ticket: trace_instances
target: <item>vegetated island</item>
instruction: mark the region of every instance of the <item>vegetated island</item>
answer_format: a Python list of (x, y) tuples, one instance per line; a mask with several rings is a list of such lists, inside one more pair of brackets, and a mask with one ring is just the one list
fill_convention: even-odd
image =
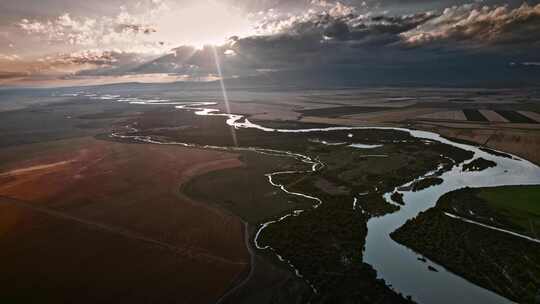
[(396, 191), (392, 193), (391, 197), (392, 201), (393, 201), (401, 205), (404, 205), (403, 194), (399, 192)]
[(416, 192), (419, 191), (429, 188), (429, 187), (439, 185), (443, 183), (445, 181), (441, 178), (437, 177), (428, 177), (417, 181), (412, 184), (412, 191)]
[(464, 172), (469, 171), (467, 172), (476, 171), (482, 171), (489, 168), (495, 167), (497, 166), (496, 162), (489, 160), (483, 159), (485, 158), (480, 157), (466, 164), (464, 164), (462, 169)]

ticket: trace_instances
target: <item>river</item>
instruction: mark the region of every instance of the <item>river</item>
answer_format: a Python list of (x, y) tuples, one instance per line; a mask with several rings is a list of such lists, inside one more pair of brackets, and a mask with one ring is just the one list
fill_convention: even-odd
[[(275, 129), (252, 123), (241, 115), (223, 113), (216, 109), (206, 108), (216, 103), (207, 102), (195, 103), (146, 100), (127, 101), (136, 104), (173, 105), (177, 108), (194, 111), (196, 115), (211, 116), (225, 116), (227, 125), (233, 128), (251, 128), (266, 132), (301, 133), (366, 129), (379, 129), (405, 131), (418, 138), (432, 140), (474, 152), (472, 160), (479, 157), (496, 162), (497, 166), (478, 172), (462, 172), (463, 162), (442, 174), (443, 183), (417, 192), (403, 191), (405, 205), (399, 211), (369, 220), (364, 257), (364, 261), (372, 266), (377, 272), (379, 278), (383, 278), (396, 291), (409, 296), (419, 303), (509, 303), (509, 300), (474, 284), (446, 270), (432, 261), (423, 262), (418, 260), (419, 255), (410, 249), (393, 241), (389, 235), (404, 224), (407, 220), (415, 217), (421, 212), (433, 207), (439, 198), (447, 192), (465, 187), (483, 187), (494, 186), (540, 184), (540, 168), (529, 161), (513, 156), (509, 158), (487, 153), (474, 146), (448, 140), (435, 133), (401, 128), (379, 127), (337, 127), (302, 129)], [(289, 155), (310, 162), (310, 158), (304, 155)], [(267, 226), (280, 220), (275, 220), (263, 224), (258, 232)], [(428, 271), (427, 265), (433, 265), (439, 272)], [(305, 194), (289, 193), (302, 196), (318, 199)], [(293, 216), (301, 211), (297, 210), (286, 216)], [(390, 193), (384, 194), (390, 204)], [(312, 170), (317, 170), (317, 165), (314, 161)], [(147, 142), (158, 143), (147, 138), (144, 138)], [(275, 153), (290, 153), (276, 150)], [(270, 174), (268, 182), (273, 183)], [(277, 172), (273, 174), (282, 174), (288, 172)], [(115, 97), (119, 100), (128, 100)]]

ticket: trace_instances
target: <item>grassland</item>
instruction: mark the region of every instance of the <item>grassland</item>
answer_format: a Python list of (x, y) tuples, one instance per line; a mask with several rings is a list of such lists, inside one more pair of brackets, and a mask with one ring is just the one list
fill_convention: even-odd
[(15, 145), (28, 144), (88, 136), (92, 136), (100, 132), (104, 132), (109, 129), (111, 125), (123, 120), (128, 117), (135, 115), (137, 107), (133, 107), (129, 108), (122, 104), (91, 100), (67, 100), (62, 102), (58, 102), (51, 104), (36, 104), (29, 108), (0, 112), (0, 147), (3, 148)]
[(205, 303), (213, 302), (226, 288), (226, 283), (238, 270), (238, 265), (215, 262), (210, 263), (197, 260), (183, 258), (176, 250), (110, 231), (88, 224), (47, 214), (5, 198), (0, 198), (0, 265), (2, 272), (0, 279), (0, 303), (99, 303), (122, 302), (138, 303), (149, 302), (172, 303), (176, 302)]
[(480, 157), (464, 165), (463, 166), (462, 170), (465, 171), (482, 171), (488, 168), (495, 167), (497, 164), (493, 161), (487, 160), (483, 158)]
[[(74, 242), (79, 230), (65, 228), (64, 234), (49, 225), (35, 226), (31, 219), (21, 219), (3, 234), (2, 239), (6, 241), (20, 235), (19, 241), (26, 244), (22, 247), (9, 242), (13, 250), (3, 251), (3, 263), (15, 259), (28, 262), (33, 256), (36, 261), (44, 257), (38, 255), (45, 250), (51, 257), (57, 248), (69, 248), (74, 260), (86, 258), (80, 253), (97, 251), (107, 255), (112, 261), (122, 259), (124, 251), (116, 247), (106, 252), (108, 238), (104, 238), (99, 246), (99, 237), (104, 234), (111, 234), (116, 238), (127, 238), (130, 243), (142, 242), (144, 246), (165, 248), (163, 258), (178, 263), (181, 274), (176, 276), (176, 289), (184, 291), (168, 294), (180, 294), (197, 302), (213, 302), (250, 266), (244, 239), (244, 227), (241, 221), (236, 217), (188, 198), (179, 192), (179, 187), (193, 177), (207, 172), (243, 165), (235, 154), (170, 146), (139, 145), (118, 143), (87, 138), (78, 140), (68, 140), (60, 145), (69, 148), (67, 152), (56, 154), (51, 150), (44, 158), (34, 157), (19, 163), (12, 163), (11, 168), (33, 168), (37, 164), (48, 164), (51, 159), (58, 158), (72, 159), (71, 163), (54, 166), (42, 166), (35, 170), (4, 172), (15, 179), (0, 184), (0, 195), (21, 201), (31, 208), (41, 208), (74, 220), (63, 223), (84, 228), (104, 227), (99, 234), (91, 234), (95, 241), (87, 243)], [(32, 272), (31, 263), (12, 267), (1, 265), (4, 275), (18, 277), (17, 281), (3, 284), (4, 288), (12, 290), (14, 297), (25, 289), (13, 285), (23, 280), (16, 274)], [(71, 266), (53, 258), (46, 263), (58, 269), (51, 277), (51, 282), (65, 281), (56, 292), (61, 293), (74, 287), (64, 275)], [(140, 274), (141, 278), (162, 275), (150, 266), (156, 261), (145, 259), (151, 256), (142, 255), (139, 261), (130, 263), (147, 265)], [(48, 282), (40, 283), (39, 276), (30, 276), (24, 280), (28, 285), (36, 284), (44, 288), (32, 292), (52, 300), (46, 292)], [(102, 267), (97, 258), (84, 262), (107, 275), (108, 269)], [(43, 245), (41, 240), (49, 240), (44, 249), (24, 253), (24, 259), (17, 255), (24, 248), (35, 248)], [(108, 291), (99, 286), (89, 289), (101, 299), (106, 299)], [(111, 292), (126, 293), (129, 285), (106, 286)], [(74, 284), (85, 284), (85, 269), (81, 269), (81, 275)], [(14, 147), (16, 151), (33, 150), (31, 145)], [(188, 282), (195, 282), (200, 279), (207, 282), (198, 286)], [(153, 259), (160, 259), (159, 250), (152, 254)], [(41, 233), (31, 233), (37, 228)]]
[[(216, 171), (200, 175), (192, 179), (180, 188), (183, 193), (197, 200), (220, 206), (241, 217), (244, 221), (255, 225), (262, 222), (270, 216), (282, 214), (301, 207), (305, 208), (311, 205), (311, 202), (293, 197), (289, 197), (269, 183), (265, 174), (275, 171), (283, 171), (299, 169), (310, 169), (307, 165), (299, 164), (297, 160), (286, 157), (272, 156), (250, 152), (242, 152), (241, 157), (244, 166)], [(232, 192), (231, 189), (240, 189)]]
[(513, 187), (506, 187), (486, 188), (482, 189), (477, 193), (477, 197), (485, 201), (491, 209), (505, 217), (508, 221), (512, 223), (511, 227), (519, 227), (518, 231), (536, 238), (540, 238), (540, 186), (515, 186)]
[(3, 249), (0, 255), (1, 280), (0, 302), (21, 303), (64, 303), (69, 302), (86, 303), (128, 301), (133, 303), (148, 302), (174, 302), (213, 303), (250, 268), (245, 236), (245, 226), (239, 218), (216, 206), (210, 206), (183, 195), (179, 190), (182, 185), (198, 175), (244, 165), (237, 154), (180, 147), (120, 143), (106, 140), (112, 126), (124, 126), (124, 121), (136, 115), (132, 106), (96, 101), (70, 101), (1, 113), (0, 130), (0, 245)]

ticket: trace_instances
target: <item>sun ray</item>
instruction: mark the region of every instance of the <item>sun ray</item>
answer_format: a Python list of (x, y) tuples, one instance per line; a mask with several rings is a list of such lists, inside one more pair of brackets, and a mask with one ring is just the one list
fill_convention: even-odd
[[(220, 62), (218, 54), (215, 46), (213, 44), (212, 46), (213, 56), (214, 56), (216, 67), (217, 73), (218, 71), (219, 80), (222, 92), (224, 104), (225, 104), (225, 109), (227, 113), (227, 114), (231, 114), (230, 106), (228, 96), (225, 85), (224, 81)], [(238, 146), (236, 132), (235, 128), (232, 126), (230, 127), (231, 131), (231, 135), (235, 146)]]

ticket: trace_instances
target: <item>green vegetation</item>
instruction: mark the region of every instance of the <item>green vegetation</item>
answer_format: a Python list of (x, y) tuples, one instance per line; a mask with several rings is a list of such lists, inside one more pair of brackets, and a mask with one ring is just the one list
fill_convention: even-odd
[(448, 193), (441, 197), (434, 208), (422, 213), (391, 234), (392, 238), (433, 260), (474, 283), (498, 293), (512, 300), (527, 303), (533, 302), (540, 288), (540, 244), (502, 232), (496, 231), (449, 217), (444, 212), (451, 213), (493, 226), (531, 234), (537, 225), (525, 227), (527, 223), (538, 223), (540, 207), (540, 186), (511, 186), (505, 187), (473, 189), (467, 188)]
[(465, 171), (482, 171), (488, 168), (495, 167), (497, 164), (495, 162), (482, 158), (478, 158), (465, 165), (464, 164), (462, 170)]
[(432, 186), (441, 185), (444, 181), (444, 180), (438, 177), (428, 177), (415, 182), (412, 185), (412, 191), (417, 192), (415, 191), (420, 191), (428, 188)]
[(272, 246), (281, 255), (292, 262), (302, 275), (310, 281), (318, 291), (311, 303), (404, 303), (408, 301), (387, 288), (383, 280), (377, 280), (375, 271), (368, 265), (362, 262), (362, 256), (365, 237), (367, 230), (366, 223), (368, 216), (352, 209), (351, 202), (347, 197), (323, 203), (319, 208), (306, 211), (298, 216), (288, 218), (278, 224), (269, 226), (263, 231), (262, 244)]
[(395, 191), (397, 192), (392, 193), (391, 198), (393, 201), (401, 205), (404, 205), (403, 195), (402, 193)]
[(482, 223), (537, 238), (540, 236), (540, 186), (506, 186), (502, 187), (484, 188), (477, 189), (467, 188), (453, 193), (440, 202), (437, 207), (444, 211)]
[(491, 208), (512, 223), (512, 227), (519, 227), (518, 232), (527, 234), (540, 239), (540, 186), (509, 186), (507, 187), (485, 188), (481, 189), (477, 196), (487, 202)]
[(134, 106), (125, 104), (84, 100), (75, 100), (77, 101), (59, 102), (48, 104), (41, 104), (33, 105), (27, 108), (12, 111), (0, 112), (0, 148), (26, 144), (40, 143), (86, 136), (92, 136), (110, 128), (112, 124), (134, 115)]
[(506, 153), (501, 152), (491, 149), (484, 147), (479, 148), (479, 149), (489, 154), (490, 154), (501, 157), (508, 158), (512, 158), (512, 156)]
[[(275, 216), (286, 213), (299, 208), (309, 208), (313, 202), (309, 200), (287, 195), (279, 189), (270, 184), (265, 174), (275, 171), (308, 170), (309, 166), (289, 157), (270, 156), (253, 152), (243, 152), (241, 158), (246, 165), (241, 167), (216, 171), (197, 176), (185, 184), (180, 190), (185, 194), (199, 201), (203, 201), (212, 204), (216, 204), (239, 216), (248, 223), (256, 225), (266, 220), (270, 216)], [(239, 189), (239, 191), (231, 191), (231, 189)]]

